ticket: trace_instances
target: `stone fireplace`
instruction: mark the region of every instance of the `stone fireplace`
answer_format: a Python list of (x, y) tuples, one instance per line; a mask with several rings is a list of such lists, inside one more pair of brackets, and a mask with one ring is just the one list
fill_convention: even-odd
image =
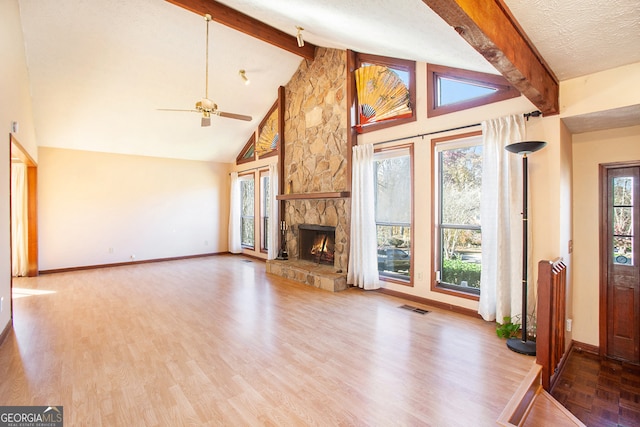
[[(287, 226), (285, 238), (289, 257), (287, 261), (268, 261), (267, 272), (299, 281), (320, 288), (334, 291), (346, 289), (346, 274), (348, 263), (348, 244), (350, 229), (350, 188), (347, 134), (346, 72), (346, 51), (336, 49), (318, 48), (314, 61), (303, 61), (285, 88), (284, 140), (280, 159), (282, 163), (284, 194), (277, 196), (282, 202), (282, 216)], [(312, 234), (313, 243), (306, 243), (305, 234)], [(322, 234), (331, 229), (331, 235)]]

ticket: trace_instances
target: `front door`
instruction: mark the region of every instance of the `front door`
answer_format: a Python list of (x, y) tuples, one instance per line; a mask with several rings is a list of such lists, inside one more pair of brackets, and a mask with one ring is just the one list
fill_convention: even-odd
[(603, 351), (605, 356), (638, 364), (640, 360), (640, 190), (640, 165), (625, 165), (620, 167), (606, 166), (602, 177), (603, 181), (603, 215), (605, 220), (602, 225), (604, 229), (603, 238), (602, 268), (606, 271), (601, 288), (603, 305), (606, 324), (600, 334), (607, 333)]

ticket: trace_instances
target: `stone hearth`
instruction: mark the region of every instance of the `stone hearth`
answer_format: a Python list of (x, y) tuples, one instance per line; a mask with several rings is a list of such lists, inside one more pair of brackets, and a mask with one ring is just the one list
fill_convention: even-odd
[(337, 273), (333, 266), (324, 265), (302, 260), (268, 260), (266, 266), (266, 272), (325, 290), (335, 292), (345, 290), (348, 286), (346, 282), (346, 273)]

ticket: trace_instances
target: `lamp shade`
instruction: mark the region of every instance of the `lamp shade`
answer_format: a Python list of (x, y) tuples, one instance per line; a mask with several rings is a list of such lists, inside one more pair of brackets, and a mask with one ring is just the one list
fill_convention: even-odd
[(535, 152), (541, 149), (546, 146), (546, 142), (542, 141), (525, 141), (521, 142), (518, 142), (507, 145), (505, 148), (507, 151), (518, 154), (527, 154)]

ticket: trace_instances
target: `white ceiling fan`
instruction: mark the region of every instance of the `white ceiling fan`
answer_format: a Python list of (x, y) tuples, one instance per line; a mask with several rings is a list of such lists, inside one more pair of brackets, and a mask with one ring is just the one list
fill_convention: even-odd
[(206, 62), (205, 67), (205, 97), (203, 98), (195, 104), (195, 109), (188, 110), (182, 109), (158, 109), (164, 111), (196, 112), (202, 114), (201, 123), (201, 127), (210, 126), (211, 122), (211, 116), (214, 115), (238, 120), (251, 121), (253, 117), (240, 114), (226, 112), (218, 110), (218, 105), (208, 98), (208, 78), (209, 62), (208, 58), (209, 54), (209, 24), (211, 20), (211, 15), (207, 14), (204, 16), (206, 23), (206, 53), (205, 58)]

